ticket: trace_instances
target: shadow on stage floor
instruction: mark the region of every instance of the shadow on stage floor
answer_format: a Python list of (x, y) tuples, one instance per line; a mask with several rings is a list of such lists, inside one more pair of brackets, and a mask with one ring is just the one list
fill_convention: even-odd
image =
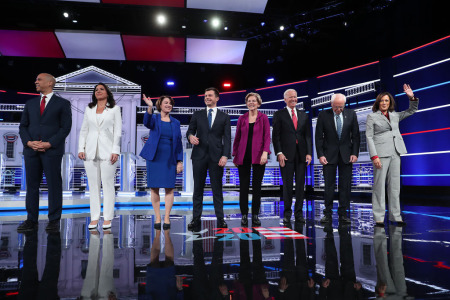
[(187, 232), (187, 225), (191, 220), (191, 206), (174, 207), (170, 230), (153, 230), (154, 218), (152, 210), (140, 207), (118, 207), (111, 231), (88, 231), (86, 224), (90, 222), (88, 210), (83, 208), (64, 211), (60, 234), (46, 234), (45, 210), (37, 232), (26, 234), (17, 234), (16, 229), (24, 218), (11, 212), (0, 217), (0, 298), (14, 299), (20, 296), (24, 299), (138, 299), (371, 299), (381, 296), (390, 299), (450, 299), (450, 251), (450, 207), (405, 206), (403, 210), (406, 228), (388, 224), (384, 228), (374, 228), (371, 205), (352, 203), (350, 213), (352, 225), (339, 225), (335, 209), (331, 226), (323, 226), (319, 221), (322, 216), (323, 202), (318, 200), (304, 202), (305, 223), (288, 228), (281, 226), (279, 216), (283, 211), (283, 204), (265, 197), (261, 209), (261, 227), (240, 227), (239, 207), (235, 204), (225, 205), (225, 212), (229, 229), (216, 228), (216, 218), (209, 214), (211, 207), (206, 207), (199, 232)]

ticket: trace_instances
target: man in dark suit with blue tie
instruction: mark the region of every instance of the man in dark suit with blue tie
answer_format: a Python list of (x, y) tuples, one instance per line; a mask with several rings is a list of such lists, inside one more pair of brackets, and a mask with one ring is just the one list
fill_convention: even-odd
[(357, 117), (355, 112), (350, 109), (345, 109), (346, 98), (344, 94), (333, 94), (331, 101), (332, 110), (323, 110), (318, 116), (315, 135), (316, 148), (318, 160), (323, 166), (323, 173), (325, 184), (324, 197), (325, 203), (324, 216), (321, 220), (322, 223), (330, 223), (332, 219), (333, 198), (336, 185), (336, 172), (338, 167), (339, 173), (338, 187), (339, 191), (339, 206), (338, 210), (339, 222), (343, 224), (347, 224), (352, 223), (347, 216), (347, 209), (349, 209), (352, 175), (352, 166), (358, 159), (360, 143), (360, 135)]
[(17, 228), (17, 232), (27, 232), (37, 230), (38, 226), (39, 206), (39, 188), (43, 172), (45, 173), (48, 189), (48, 214), (49, 222), (46, 228), (46, 232), (58, 232), (62, 209), (62, 189), (61, 162), (65, 147), (65, 139), (70, 132), (72, 124), (71, 106), (70, 102), (53, 94), (53, 89), (56, 83), (55, 78), (49, 74), (43, 73), (38, 75), (35, 83), (36, 89), (41, 95), (27, 102), (23, 111), (19, 129), (20, 136), (24, 147), (23, 151), (25, 163), (27, 191), (26, 200), (27, 220)]
[(219, 99), (219, 91), (215, 88), (209, 88), (205, 90), (204, 100), (207, 107), (205, 110), (198, 111), (194, 113), (190, 121), (186, 136), (190, 143), (194, 145), (191, 156), (193, 167), (194, 188), (193, 199), (193, 219), (188, 226), (188, 230), (192, 231), (200, 227), (203, 201), (203, 195), (207, 172), (209, 170), (210, 181), (213, 194), (213, 200), (215, 212), (217, 219), (217, 227), (222, 228), (228, 228), (224, 219), (223, 206), (222, 181), (224, 167), (231, 156), (231, 132), (230, 119), (228, 115), (217, 108), (217, 103)]

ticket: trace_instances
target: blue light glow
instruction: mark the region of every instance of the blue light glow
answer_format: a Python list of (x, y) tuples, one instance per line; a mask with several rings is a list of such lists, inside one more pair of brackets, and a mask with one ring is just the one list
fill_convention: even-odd
[[(414, 92), (416, 92), (429, 89), (440, 86), (445, 85), (450, 83), (450, 81), (446, 81), (448, 82), (445, 82), (433, 85), (430, 86), (417, 89), (414, 90)], [(405, 93), (402, 93), (394, 95), (397, 97), (398, 96), (405, 95)]]
[(274, 80), (274, 78), (272, 77), (270, 78), (269, 79), (268, 77), (267, 82), (273, 82)]
[(168, 81), (166, 82), (167, 86), (174, 86), (175, 83), (172, 81)]

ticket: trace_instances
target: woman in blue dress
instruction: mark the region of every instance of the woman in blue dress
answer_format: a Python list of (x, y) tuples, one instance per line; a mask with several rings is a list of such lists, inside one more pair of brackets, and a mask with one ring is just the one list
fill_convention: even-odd
[(182, 162), (183, 152), (181, 136), (180, 122), (168, 114), (173, 110), (174, 102), (173, 98), (169, 96), (160, 96), (156, 103), (156, 107), (160, 114), (153, 114), (153, 104), (150, 98), (143, 95), (143, 99), (148, 106), (147, 111), (144, 116), (144, 125), (150, 129), (149, 137), (140, 154), (146, 160), (147, 166), (147, 184), (151, 191), (151, 200), (155, 213), (155, 219), (154, 228), (160, 231), (161, 227), (160, 200), (159, 188), (165, 188), (165, 212), (163, 229), (170, 229), (170, 213), (174, 199), (174, 193), (176, 174), (183, 171), (183, 164)]

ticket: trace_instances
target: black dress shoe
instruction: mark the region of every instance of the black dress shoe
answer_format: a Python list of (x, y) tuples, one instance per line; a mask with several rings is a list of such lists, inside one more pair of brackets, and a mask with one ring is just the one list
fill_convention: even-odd
[(157, 223), (154, 223), (154, 229), (159, 230), (161, 230), (161, 222)]
[(320, 223), (331, 223), (332, 221), (331, 217), (326, 215), (320, 220)]
[(402, 227), (406, 226), (406, 222), (402, 221), (394, 221), (394, 225), (401, 227)]
[(46, 232), (51, 233), (55, 233), (60, 231), (60, 220), (52, 220), (54, 221), (49, 221), (49, 222), (46, 228), (45, 227)]
[(295, 218), (295, 223), (306, 223), (305, 219), (302, 217), (298, 217), (300, 218)]
[(169, 230), (171, 226), (171, 223), (164, 223), (163, 226), (164, 231), (165, 230)]
[(344, 224), (351, 224), (351, 221), (348, 217), (344, 216), (340, 216), (339, 219), (339, 223)]
[(377, 227), (383, 227), (383, 229), (385, 225), (384, 222), (376, 222), (374, 226)]
[(188, 225), (188, 230), (191, 231), (195, 231), (195, 230), (200, 228), (201, 224), (200, 218), (193, 218), (193, 219)]
[(248, 216), (247, 214), (243, 214), (241, 218), (241, 225), (244, 226), (248, 226)]
[(217, 227), (220, 228), (228, 228), (228, 226), (224, 219), (222, 218), (218, 218), (217, 221)]
[(17, 232), (20, 233), (30, 232), (37, 231), (38, 227), (38, 222), (36, 222), (29, 220), (27, 220), (22, 223), (22, 224), (17, 227)]
[(252, 226), (260, 226), (261, 224), (261, 220), (260, 222), (259, 217), (257, 214), (253, 214), (255, 215), (252, 215)]
[(285, 227), (290, 227), (291, 225), (291, 223), (290, 218), (286, 217), (284, 217), (282, 222)]

